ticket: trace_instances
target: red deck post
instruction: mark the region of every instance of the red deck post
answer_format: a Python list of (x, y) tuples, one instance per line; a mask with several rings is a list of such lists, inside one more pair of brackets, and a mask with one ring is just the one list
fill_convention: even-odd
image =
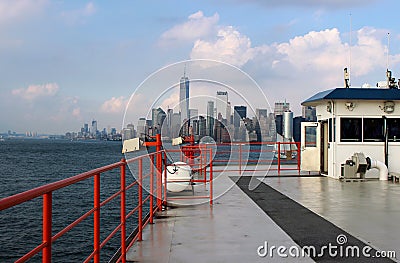
[[(210, 164), (210, 174), (209, 178), (210, 186), (210, 205), (214, 204), (213, 203), (213, 164), (211, 159)], [(212, 155), (212, 148), (210, 148), (210, 159)]]
[(280, 142), (276, 142), (278, 143), (278, 173), (280, 176), (280, 170), (281, 166), (280, 168), (281, 162), (280, 157), (281, 153), (280, 148), (281, 144), (280, 146)]
[(299, 142), (296, 143), (297, 145), (296, 144), (297, 148), (297, 166), (299, 174), (300, 174), (301, 164), (301, 158), (300, 153), (301, 155), (301, 150), (300, 148), (301, 146)]
[(52, 251), (51, 246), (52, 248), (52, 240), (51, 242), (52, 236), (52, 192), (50, 192), (43, 195), (43, 234), (42, 239), (43, 237), (43, 243), (47, 244), (46, 245), (43, 249), (42, 256), (42, 262), (44, 263), (51, 262)]
[(150, 213), (149, 211), (150, 215), (148, 216), (150, 216), (149, 223), (152, 224), (153, 224), (153, 205), (154, 201), (153, 197), (154, 191), (153, 193), (154, 175), (154, 155), (151, 156), (150, 169), (150, 190), (149, 188), (150, 194)]
[(161, 134), (156, 134), (156, 158), (157, 178), (157, 206), (159, 211), (161, 211), (162, 207), (162, 157), (161, 148), (162, 144), (161, 139)]
[(126, 207), (126, 177), (126, 162), (124, 158), (120, 161), (124, 163), (120, 166), (120, 193), (121, 191), (120, 200), (120, 214), (121, 234), (121, 261), (124, 263), (126, 262)]
[(139, 173), (138, 180), (138, 203), (139, 201), (138, 207), (139, 205), (138, 214), (138, 241), (141, 241), (142, 239), (142, 235), (143, 221), (142, 217), (143, 209), (143, 205), (142, 186), (142, 158), (141, 158), (137, 161), (139, 162), (138, 173)]
[(163, 166), (164, 173), (163, 171), (164, 177), (164, 186), (163, 191), (164, 189), (163, 203), (166, 207), (167, 203), (167, 164), (166, 159), (167, 157), (165, 152), (164, 154), (164, 168)]
[(94, 179), (94, 227), (94, 245), (93, 243), (94, 249), (94, 262), (96, 263), (100, 262), (100, 242), (101, 244), (100, 237), (100, 174), (98, 173), (99, 174), (95, 174)]

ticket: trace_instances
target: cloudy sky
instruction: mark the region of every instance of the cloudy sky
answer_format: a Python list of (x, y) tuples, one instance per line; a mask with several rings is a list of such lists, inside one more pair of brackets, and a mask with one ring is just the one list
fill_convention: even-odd
[[(384, 80), (387, 61), (395, 77), (400, 77), (400, 26), (397, 18), (400, 4), (397, 0), (388, 1), (368, 0), (266, 0), (140, 1), (0, 0), (0, 133), (10, 130), (19, 132), (34, 131), (41, 133), (62, 133), (79, 130), (83, 123), (96, 119), (100, 128), (109, 126), (121, 128), (126, 103), (133, 92), (149, 75), (168, 64), (190, 59), (213, 59), (234, 65), (249, 74), (262, 88), (271, 104), (277, 101), (289, 101), (296, 116), (301, 114), (300, 103), (319, 91), (343, 85), (343, 67), (351, 67), (351, 86), (360, 86), (367, 82), (373, 86), (377, 81)], [(142, 101), (137, 98), (135, 102), (139, 110)], [(389, 60), (388, 55), (388, 32), (390, 36)], [(150, 88), (147, 96), (156, 96)]]

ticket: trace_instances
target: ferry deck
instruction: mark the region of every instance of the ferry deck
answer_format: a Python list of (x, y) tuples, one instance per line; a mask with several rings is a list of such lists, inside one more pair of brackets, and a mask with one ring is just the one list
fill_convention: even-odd
[[(345, 182), (330, 178), (306, 173), (294, 176), (292, 172), (281, 172), (279, 176), (272, 172), (243, 173), (241, 177), (231, 172), (220, 172), (214, 181), (214, 196), (218, 196), (211, 207), (208, 203), (175, 207), (169, 207), (157, 215), (153, 223), (143, 230), (143, 241), (136, 242), (127, 254), (127, 261), (134, 262), (336, 262), (398, 262), (395, 256), (400, 254), (400, 211), (399, 202), (400, 198), (399, 183), (370, 179)], [(208, 191), (202, 186), (198, 186), (194, 192)], [(377, 258), (382, 255), (388, 255), (392, 258)], [(249, 186), (257, 186), (253, 191), (249, 191)], [(306, 250), (315, 247), (315, 255), (313, 250)]]

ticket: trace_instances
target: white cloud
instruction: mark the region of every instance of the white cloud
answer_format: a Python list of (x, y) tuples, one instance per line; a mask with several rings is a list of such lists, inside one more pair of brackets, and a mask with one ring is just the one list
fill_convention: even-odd
[(31, 101), (41, 97), (46, 97), (53, 96), (58, 92), (59, 88), (57, 84), (55, 83), (47, 83), (49, 84), (37, 85), (32, 85), (28, 86), (25, 90), (24, 88), (16, 89), (12, 90), (12, 95), (20, 97), (26, 100), (27, 100)]
[[(342, 85), (343, 68), (351, 66), (352, 87), (368, 81), (373, 84), (381, 78), (379, 72), (386, 70), (386, 54), (387, 50), (386, 43), (387, 30), (364, 27), (355, 32), (351, 46), (337, 28), (327, 29), (319, 31), (311, 31), (303, 35), (297, 36), (285, 42), (269, 44), (252, 45), (251, 39), (233, 26), (218, 25), (218, 20), (214, 20), (211, 28), (209, 22), (197, 18), (204, 18), (203, 13), (197, 13), (185, 22), (172, 28), (164, 34), (174, 32), (177, 39), (181, 32), (184, 39), (193, 43), (190, 59), (208, 59), (219, 60), (242, 68), (257, 80), (266, 92), (271, 96), (271, 101), (285, 98), (298, 108), (301, 101), (319, 91)], [(185, 28), (195, 20), (198, 28), (208, 28), (207, 33), (185, 35)], [(390, 67), (393, 68), (400, 63), (400, 54), (390, 54)], [(317, 2), (309, 1), (311, 5)], [(350, 51), (352, 59), (350, 64)], [(294, 85), (301, 88), (293, 88)], [(278, 87), (279, 92), (275, 92)], [(316, 15), (320, 15), (322, 11)], [(296, 23), (295, 19), (292, 23)]]
[(217, 31), (216, 27), (220, 18), (217, 12), (212, 16), (208, 17), (204, 16), (202, 10), (188, 16), (188, 21), (181, 24), (175, 26), (163, 33), (161, 37), (162, 44), (167, 44), (172, 42), (181, 41), (192, 41), (201, 38), (207, 37), (211, 35)]
[(0, 24), (10, 22), (14, 22), (15, 20), (24, 19), (34, 14), (38, 13), (45, 7), (49, 0), (0, 0)]
[(276, 48), (278, 53), (284, 55), (283, 59), (288, 61), (291, 65), (300, 70), (307, 67), (309, 68), (321, 70), (329, 70), (336, 66), (343, 67), (344, 64), (347, 57), (346, 45), (341, 42), (339, 31), (335, 28), (333, 29), (328, 29), (318, 32), (312, 31), (303, 36), (298, 36), (292, 39), (287, 43), (278, 44)]
[(174, 109), (175, 112), (179, 111), (179, 92), (177, 91), (175, 91), (168, 97), (163, 100), (161, 105), (160, 106), (161, 108), (165, 110), (169, 108)]
[(101, 106), (101, 110), (102, 112), (111, 113), (121, 113), (124, 111), (128, 101), (124, 96), (119, 96), (121, 97), (113, 97), (110, 99), (104, 102)]
[(199, 40), (195, 41), (193, 48), (190, 55), (191, 59), (212, 59), (221, 61), (232, 64), (237, 66), (241, 66), (248, 62), (249, 60), (253, 59), (256, 54), (265, 50), (265, 47), (252, 48), (250, 39), (246, 36), (242, 34), (231, 26), (227, 26), (219, 30), (217, 36), (217, 40), (213, 41)]
[[(320, 72), (331, 72), (349, 66), (350, 52), (352, 57), (351, 65), (352, 67), (352, 74), (355, 76), (361, 76), (366, 75), (378, 67), (385, 66), (386, 52), (386, 48), (381, 39), (386, 36), (382, 30), (378, 30), (373, 28), (365, 27), (358, 30), (356, 43), (352, 44), (351, 51), (348, 43), (342, 41), (339, 30), (335, 28), (317, 32), (313, 31), (301, 36), (297, 36), (286, 43), (282, 43), (276, 46), (277, 52), (282, 55), (281, 62), (287, 62), (293, 67), (300, 71), (313, 70), (317, 73)], [(390, 60), (394, 63), (399, 63), (399, 55), (393, 55)]]
[(65, 23), (72, 25), (86, 22), (86, 18), (91, 16), (95, 14), (96, 12), (96, 8), (93, 2), (89, 2), (83, 7), (82, 8), (73, 10), (65, 11), (61, 13), (61, 17), (67, 22)]
[(188, 20), (171, 28), (162, 34), (161, 39), (163, 44), (167, 44), (174, 41), (174, 45), (178, 41), (189, 42), (193, 43), (193, 45), (190, 56), (191, 59), (210, 59), (223, 61), (238, 66), (242, 66), (250, 60), (254, 58), (257, 54), (265, 52), (267, 48), (266, 46), (255, 47), (251, 47), (251, 43), (250, 38), (242, 34), (232, 26), (222, 26), (218, 24), (219, 20), (219, 16), (216, 12), (213, 16), (208, 17), (204, 15), (202, 11), (198, 11), (188, 17)]

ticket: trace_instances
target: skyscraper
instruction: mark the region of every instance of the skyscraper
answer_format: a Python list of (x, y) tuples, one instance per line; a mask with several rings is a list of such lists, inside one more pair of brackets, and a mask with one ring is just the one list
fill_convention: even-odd
[(236, 128), (240, 127), (240, 120), (247, 117), (247, 107), (245, 106), (234, 106), (234, 127)]
[(164, 119), (165, 121), (166, 115), (164, 111), (163, 111), (161, 107), (160, 107), (156, 109), (154, 107), (152, 110), (152, 117), (153, 129), (153, 133), (156, 132), (155, 134), (160, 133), (163, 125)]
[(97, 132), (97, 121), (95, 120), (92, 121), (91, 130), (91, 134), (92, 136), (96, 136)]
[(311, 106), (303, 106), (302, 109), (302, 117), (307, 121), (315, 121), (317, 120), (316, 115), (316, 108)]
[(260, 128), (261, 140), (263, 141), (267, 141), (270, 134), (269, 127), (270, 129), (269, 121), (268, 110), (266, 109), (261, 109), (257, 108), (256, 111), (256, 116), (258, 124), (259, 130)]
[(286, 102), (275, 102), (274, 110), (274, 114), (275, 116), (279, 115), (283, 115), (283, 112), (290, 110), (290, 104), (285, 101)]
[(211, 137), (213, 137), (214, 125), (214, 101), (208, 101), (207, 106), (207, 135)]
[(137, 135), (140, 137), (144, 135), (145, 133), (146, 123), (146, 119), (142, 117), (140, 118), (139, 118), (137, 126)]
[(216, 115), (217, 119), (220, 115), (223, 118), (221, 119), (225, 119), (227, 118), (226, 113), (227, 115), (228, 97), (228, 93), (225, 91), (217, 91), (216, 100), (216, 106), (217, 112), (216, 110), (217, 117)]
[(180, 80), (180, 95), (179, 100), (180, 104), (181, 120), (183, 124), (185, 120), (189, 118), (189, 78), (184, 74), (184, 75)]
[(226, 108), (226, 124), (229, 125), (231, 124), (231, 104), (228, 100)]

